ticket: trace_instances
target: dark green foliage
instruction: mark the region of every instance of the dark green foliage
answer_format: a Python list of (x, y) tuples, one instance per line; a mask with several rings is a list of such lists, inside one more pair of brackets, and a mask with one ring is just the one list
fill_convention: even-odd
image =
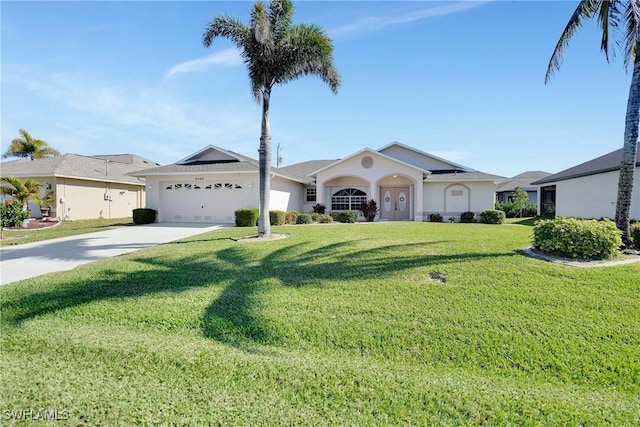
[(463, 212), (460, 217), (460, 222), (463, 223), (472, 223), (476, 222), (476, 216), (475, 212), (469, 212)]
[(441, 214), (437, 213), (432, 213), (430, 214), (429, 215), (429, 222), (443, 222), (443, 218)]
[(9, 227), (14, 227), (21, 226), (23, 221), (29, 218), (29, 214), (27, 211), (23, 211), (23, 206), (19, 203), (15, 201), (7, 201), (0, 204), (1, 222), (2, 228)]
[(294, 211), (287, 211), (285, 217), (285, 223), (291, 225), (296, 224), (297, 222), (297, 217), (299, 213), (300, 212)]
[(256, 226), (258, 220), (259, 214), (259, 210), (256, 208), (244, 208), (242, 209), (237, 209), (235, 212), (235, 223), (237, 227), (252, 227)]
[(340, 211), (342, 212), (338, 212), (335, 218), (332, 212), (331, 216), (332, 218), (337, 221), (341, 223), (353, 223), (357, 222), (358, 215), (358, 211)]
[(326, 208), (324, 204), (318, 203), (312, 207), (313, 211), (313, 213), (321, 214), (325, 214)]
[(270, 224), (274, 226), (283, 225), (286, 223), (286, 212), (278, 210), (274, 210), (269, 212), (270, 216)]
[(631, 225), (631, 232), (632, 240), (636, 249), (640, 249), (640, 222), (637, 222)]
[[(505, 212), (507, 218), (514, 218), (520, 216), (520, 211), (516, 207), (514, 203), (510, 201), (504, 202), (496, 202), (495, 209), (500, 210)], [(523, 217), (532, 217), (537, 215), (537, 204), (532, 202), (527, 202), (522, 210), (521, 215)]]
[(596, 259), (604, 259), (616, 254), (622, 243), (620, 232), (613, 221), (606, 219), (601, 220), (587, 219), (580, 219), (559, 217), (551, 220), (539, 220), (534, 227), (534, 234), (533, 247), (543, 252), (569, 258)]
[(330, 215), (326, 214), (320, 214), (317, 220), (313, 220), (322, 224), (331, 223), (333, 222), (333, 218)]
[(157, 211), (153, 209), (145, 208), (139, 208), (133, 210), (133, 222), (136, 224), (147, 224), (154, 223), (156, 220)]
[(373, 222), (378, 210), (376, 202), (372, 198), (371, 200), (362, 202), (359, 209), (362, 213), (365, 218), (367, 222)]
[(307, 213), (299, 213), (297, 216), (296, 224), (312, 224), (313, 220), (311, 214)]
[(487, 224), (503, 224), (506, 216), (504, 211), (499, 210), (489, 209), (482, 212), (480, 216), (480, 222)]

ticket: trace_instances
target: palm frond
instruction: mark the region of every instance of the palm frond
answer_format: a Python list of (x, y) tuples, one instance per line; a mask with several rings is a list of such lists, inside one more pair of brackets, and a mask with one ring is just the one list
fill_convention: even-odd
[(626, 68), (629, 68), (637, 59), (640, 40), (640, 0), (632, 0), (627, 3), (624, 14), (624, 21), (626, 24), (626, 30), (624, 40), (624, 63)]
[(213, 19), (207, 26), (203, 35), (203, 44), (206, 48), (211, 46), (215, 38), (220, 37), (226, 38), (232, 41), (239, 50), (243, 51), (249, 37), (249, 28), (239, 20), (232, 17), (221, 16)]
[(255, 40), (258, 44), (271, 46), (274, 44), (274, 40), (271, 25), (267, 11), (263, 4), (258, 2), (254, 4), (253, 10), (251, 14), (250, 25)]
[(292, 21), (294, 10), (293, 4), (291, 0), (271, 0), (269, 7), (269, 18), (274, 35), (274, 39), (278, 40), (282, 38), (292, 24)]
[(558, 41), (550, 59), (545, 76), (545, 84), (549, 81), (554, 72), (559, 70), (563, 60), (562, 55), (570, 40), (577, 30), (581, 28), (583, 19), (588, 19), (592, 17), (602, 0), (582, 0), (578, 5)]
[(331, 89), (336, 94), (340, 84), (340, 78), (333, 64), (333, 48), (331, 40), (322, 29), (314, 25), (301, 24), (290, 28), (279, 47), (278, 69), (276, 83), (283, 84), (296, 79), (304, 75), (318, 75)]

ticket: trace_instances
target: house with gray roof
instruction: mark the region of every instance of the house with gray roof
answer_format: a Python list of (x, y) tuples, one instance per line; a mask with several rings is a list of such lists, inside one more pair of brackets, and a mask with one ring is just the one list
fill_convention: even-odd
[[(588, 218), (614, 218), (617, 198), (619, 173), (622, 156), (622, 148), (536, 181), (531, 183), (538, 186), (539, 213), (549, 213), (561, 216)], [(634, 184), (630, 214), (630, 218), (640, 220), (640, 150), (636, 158), (636, 168), (634, 176)]]
[[(324, 204), (327, 212), (357, 210), (364, 200), (375, 199), (380, 209), (377, 220), (397, 220), (426, 221), (429, 213), (440, 213), (444, 218), (459, 217), (462, 212), (472, 211), (477, 213), (494, 207), (496, 184), (506, 178), (500, 176), (484, 173), (396, 142), (377, 150), (366, 148), (340, 160), (312, 160), (284, 167), (272, 168), (270, 209), (286, 211), (296, 210), (310, 212), (316, 203)], [(256, 160), (220, 147), (210, 145), (173, 164), (141, 170), (129, 175), (146, 179), (147, 207), (158, 210), (158, 222), (197, 222), (234, 223), (236, 209), (259, 206), (259, 166)]]
[(532, 182), (545, 178), (552, 173), (541, 171), (527, 171), (498, 184), (496, 191), (497, 202), (505, 202), (510, 201), (516, 188), (519, 187), (528, 193), (528, 202), (537, 203), (537, 197), (538, 187), (532, 184)]
[(29, 207), (33, 217), (40, 218), (43, 213), (51, 218), (70, 219), (118, 218), (131, 217), (133, 209), (144, 207), (146, 203), (144, 179), (128, 175), (131, 172), (160, 164), (133, 154), (86, 156), (74, 154), (66, 154), (59, 156), (33, 160), (24, 159), (2, 162), (0, 166), (0, 173), (4, 176), (12, 176), (23, 179), (35, 179), (43, 185), (41, 197), (50, 194), (54, 202), (42, 213), (38, 205), (30, 203)]

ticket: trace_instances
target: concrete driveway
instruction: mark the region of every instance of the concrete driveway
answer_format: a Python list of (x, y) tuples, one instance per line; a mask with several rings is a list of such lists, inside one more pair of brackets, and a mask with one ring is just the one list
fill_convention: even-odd
[(52, 272), (70, 270), (79, 265), (157, 245), (218, 229), (222, 225), (200, 224), (150, 224), (144, 225), (118, 227), (110, 230), (44, 241), (0, 248), (0, 285), (6, 284)]

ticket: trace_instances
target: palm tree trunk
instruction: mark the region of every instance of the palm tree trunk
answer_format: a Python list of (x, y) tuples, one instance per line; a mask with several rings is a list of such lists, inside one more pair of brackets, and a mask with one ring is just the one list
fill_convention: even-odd
[(270, 234), (270, 220), (269, 213), (270, 191), (271, 161), (271, 141), (269, 115), (270, 94), (271, 88), (264, 88), (262, 95), (262, 104), (263, 108), (262, 115), (261, 133), (259, 153), (259, 172), (260, 184), (259, 195), (260, 209), (258, 225), (258, 237), (268, 237)]
[(636, 43), (636, 52), (638, 53), (635, 58), (631, 83), (628, 100), (626, 116), (624, 140), (621, 165), (619, 179), (615, 221), (617, 226), (622, 232), (622, 238), (623, 242), (627, 247), (631, 245), (630, 221), (630, 210), (632, 199), (632, 193), (638, 145), (640, 116), (640, 38)]

